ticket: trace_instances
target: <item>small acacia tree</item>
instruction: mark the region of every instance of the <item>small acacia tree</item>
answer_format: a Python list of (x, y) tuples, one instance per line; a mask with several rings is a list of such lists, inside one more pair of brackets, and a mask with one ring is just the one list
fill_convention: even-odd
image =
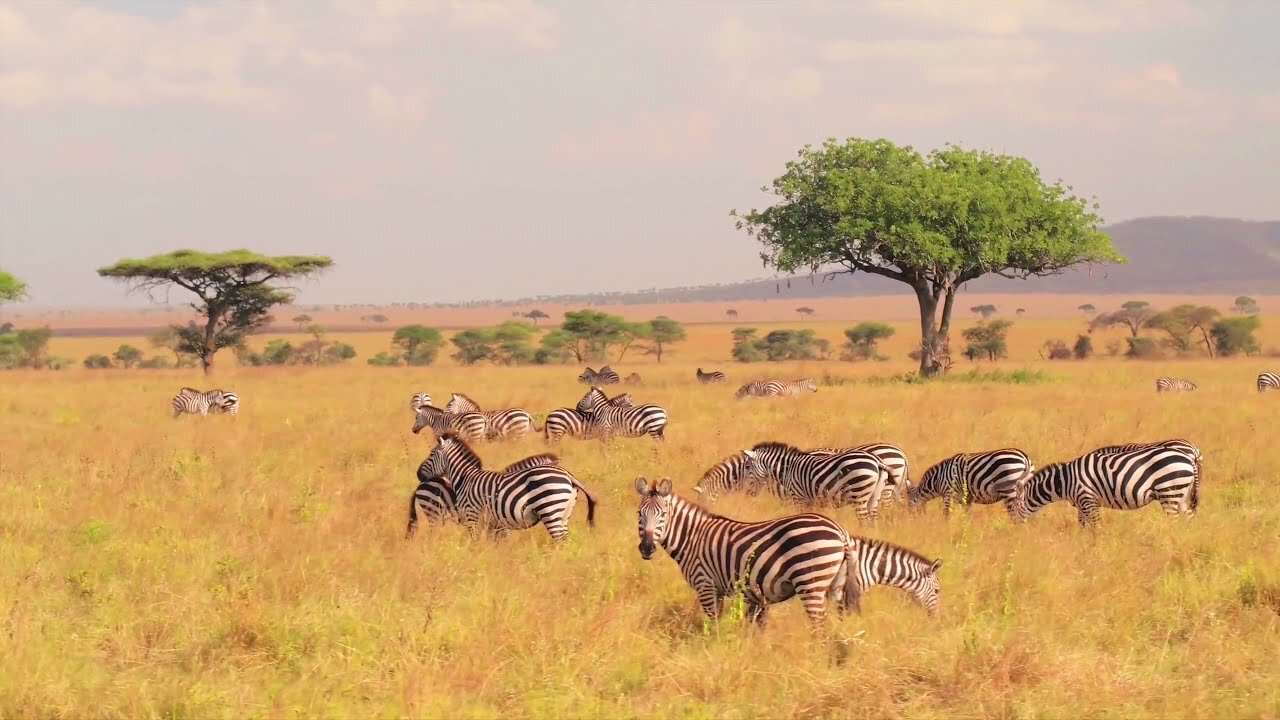
[(964, 353), (968, 359), (973, 360), (984, 358), (991, 360), (1007, 358), (1007, 332), (1013, 323), (1007, 320), (995, 320), (993, 321), (981, 321), (976, 326), (963, 330), (962, 334), (967, 342)]
[(1147, 327), (1163, 331), (1169, 336), (1165, 344), (1178, 353), (1189, 353), (1199, 341), (1203, 344), (1208, 355), (1212, 358), (1215, 353), (1210, 329), (1220, 316), (1219, 310), (1213, 307), (1182, 304), (1152, 316), (1147, 322)]
[(312, 276), (331, 266), (333, 260), (324, 256), (267, 256), (241, 249), (220, 253), (207, 253), (190, 250), (182, 250), (142, 259), (127, 259), (97, 270), (100, 276), (127, 282), (130, 291), (143, 290), (149, 291), (176, 286), (195, 294), (199, 300), (190, 304), (204, 322), (174, 327), (182, 350), (199, 358), (205, 375), (212, 373), (214, 357), (218, 350), (241, 345), (247, 336), (271, 321), (270, 310), (277, 305), (293, 302), (294, 295), (286, 288), (270, 285), (276, 281)]
[(1124, 303), (1121, 309), (1114, 312), (1097, 315), (1091, 322), (1089, 328), (1090, 332), (1099, 327), (1123, 326), (1130, 331), (1131, 339), (1137, 339), (1140, 332), (1157, 313), (1146, 301), (1135, 300)]
[(1244, 315), (1253, 315), (1259, 312), (1258, 304), (1254, 298), (1247, 296), (1238, 296), (1234, 301), (1233, 309), (1236, 313)]
[(522, 317), (526, 318), (532, 321), (535, 326), (539, 323), (540, 320), (547, 319), (551, 316), (539, 309), (533, 309), (528, 312), (523, 314)]
[(27, 294), (27, 285), (22, 281), (13, 275), (1, 269), (0, 270), (0, 305), (5, 303), (18, 301), (26, 298)]
[(401, 350), (404, 361), (410, 366), (421, 366), (430, 365), (435, 359), (445, 340), (438, 330), (418, 324), (398, 328), (393, 335), (392, 344)]
[(807, 306), (803, 306), (795, 309), (796, 312), (801, 315), (807, 317), (811, 317), (816, 311), (812, 308)]
[(299, 332), (303, 332), (306, 325), (313, 322), (313, 318), (309, 315), (305, 314), (301, 314), (292, 318), (292, 322), (298, 325)]
[(844, 331), (847, 341), (844, 359), (852, 360), (886, 359), (877, 354), (877, 343), (894, 335), (896, 330), (888, 324), (876, 322), (863, 322)]
[(997, 312), (997, 306), (990, 304), (983, 304), (970, 307), (970, 312), (977, 314), (985, 320), (989, 318)]
[(840, 265), (844, 272), (869, 272), (910, 286), (917, 296), (921, 327), (920, 374), (934, 376), (946, 365), (942, 356), (949, 334), (956, 293), (966, 282), (990, 274), (1013, 278), (1052, 275), (1083, 264), (1124, 262), (1101, 230), (1096, 204), (1076, 196), (1060, 183), (1045, 184), (1034, 165), (1025, 159), (947, 145), (926, 155), (885, 140), (850, 139), (842, 144), (831, 138), (820, 149), (806, 145), (769, 188), (777, 200), (770, 208), (738, 214), (738, 226), (764, 245), (761, 257), (765, 265), (786, 273), (806, 268), (816, 274), (823, 266)]
[(646, 336), (649, 342), (645, 352), (655, 355), (660, 364), (667, 346), (686, 340), (686, 331), (680, 323), (666, 316), (660, 316), (648, 322), (648, 330)]
[(1085, 303), (1076, 308), (1086, 315), (1092, 315), (1096, 313), (1096, 308), (1093, 304)]

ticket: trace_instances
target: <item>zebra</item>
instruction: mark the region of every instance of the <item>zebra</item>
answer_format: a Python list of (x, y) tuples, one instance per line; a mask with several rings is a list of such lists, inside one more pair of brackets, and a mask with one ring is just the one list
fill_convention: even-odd
[(817, 392), (816, 382), (809, 378), (794, 380), (779, 380), (757, 381), (750, 382), (741, 386), (735, 394), (735, 399), (741, 399), (750, 396), (796, 396), (806, 392)]
[[(458, 520), (456, 498), (452, 481), (448, 478), (432, 474), (426, 460), (419, 467), (417, 473), (419, 484), (410, 500), (409, 519), (406, 531), (406, 539), (411, 539), (416, 532), (418, 524), (418, 510), (420, 509), (429, 522), (439, 522), (447, 519)], [(559, 456), (549, 453), (542, 453), (519, 460), (509, 465), (499, 472), (509, 474), (536, 467), (559, 465)]]
[(569, 533), (568, 522), (580, 491), (587, 501), (587, 524), (594, 527), (596, 500), (572, 474), (561, 466), (541, 464), (512, 472), (484, 470), (480, 459), (462, 437), (455, 433), (447, 432), (440, 436), (420, 471), (451, 480), (457, 518), (466, 528), (475, 529), (482, 521), (488, 524), (490, 534), (496, 538), (504, 537), (512, 529), (527, 529), (541, 523), (555, 541), (563, 540)]
[(411, 410), (415, 412), (423, 405), (429, 405), (433, 402), (431, 396), (425, 392), (415, 393), (411, 396), (410, 405)]
[[(807, 506), (828, 505), (835, 506), (854, 505), (859, 521), (874, 523), (878, 517), (878, 507), (889, 473), (884, 463), (874, 454), (862, 451), (852, 451), (828, 454), (810, 453), (785, 443), (771, 441), (760, 443), (742, 453), (750, 459), (750, 473), (754, 480), (768, 482), (775, 495), (785, 502)], [(759, 488), (757, 481), (747, 491), (752, 494)]]
[(1021, 519), (1025, 520), (1045, 505), (1063, 499), (1076, 507), (1080, 526), (1098, 526), (1100, 507), (1122, 510), (1138, 509), (1156, 500), (1167, 516), (1178, 515), (1194, 517), (1199, 501), (1195, 464), (1184, 450), (1156, 445), (1133, 450), (1114, 452), (1090, 452), (1072, 460), (1047, 465), (1034, 472), (1024, 485), (1018, 505)]
[(705, 373), (700, 367), (696, 369), (696, 377), (699, 383), (706, 384), (719, 383), (727, 381), (726, 375), (720, 371), (713, 371)]
[(606, 365), (597, 371), (588, 366), (577, 378), (580, 383), (596, 386), (614, 384), (621, 382), (620, 375), (610, 367)]
[(592, 426), (595, 433), (604, 436), (620, 435), (624, 437), (639, 437), (646, 434), (656, 440), (665, 440), (665, 428), (668, 419), (667, 412), (656, 404), (646, 404), (628, 407), (620, 407), (612, 403), (599, 387), (593, 386), (578, 403), (575, 409), (583, 418), (586, 423)]
[(1257, 376), (1257, 388), (1259, 392), (1264, 392), (1270, 390), (1280, 390), (1280, 375), (1272, 372), (1263, 372)]
[(909, 464), (904, 450), (898, 446), (886, 443), (869, 443), (855, 446), (839, 448), (828, 447), (811, 449), (810, 453), (823, 453), (828, 454), (852, 451), (863, 451), (876, 455), (887, 468), (889, 472), (885, 490), (881, 497), (882, 501), (893, 499), (899, 502), (905, 502), (907, 493), (911, 490)]
[(944, 515), (949, 515), (953, 501), (957, 499), (967, 507), (974, 503), (987, 504), (1003, 502), (1010, 517), (1019, 521), (1018, 501), (1027, 480), (1036, 469), (1024, 451), (1012, 447), (989, 451), (956, 454), (937, 463), (926, 470), (917, 486), (908, 492), (908, 505), (912, 510), (921, 508), (934, 498), (942, 497)]
[(709, 502), (715, 502), (722, 493), (730, 493), (747, 489), (747, 482), (753, 479), (751, 460), (745, 453), (735, 453), (717, 463), (707, 470), (697, 484), (693, 485), (693, 490)]
[(431, 405), (423, 405), (415, 412), (415, 421), (412, 428), (413, 434), (419, 434), (423, 428), (430, 427), (437, 436), (447, 433), (456, 433), (472, 443), (485, 439), (487, 423), (483, 415), (473, 412), (455, 414), (446, 412)]
[(475, 412), (483, 416), (486, 422), (485, 437), (490, 440), (507, 438), (522, 437), (533, 430), (533, 418), (528, 412), (520, 408), (492, 411), (483, 411), (473, 399), (461, 393), (453, 393), (451, 398), (444, 408), (444, 412), (457, 414), (467, 412)]
[(626, 377), (623, 381), (623, 384), (632, 385), (643, 385), (643, 381), (641, 376), (637, 373), (633, 372)]
[(1194, 391), (1198, 388), (1195, 383), (1184, 379), (1162, 376), (1155, 379), (1155, 388), (1157, 393), (1164, 392), (1187, 392)]
[[(588, 437), (594, 437), (601, 429), (594, 426), (585, 415), (574, 408), (559, 408), (549, 412), (543, 424), (544, 441), (551, 443), (558, 442), (563, 436)], [(615, 407), (628, 408), (636, 406), (632, 397), (629, 393), (624, 393), (607, 400), (607, 403)]]
[(1157, 447), (1169, 448), (1183, 452), (1191, 458), (1195, 466), (1195, 477), (1194, 481), (1198, 498), (1198, 489), (1202, 479), (1203, 458), (1200, 449), (1194, 444), (1187, 440), (1180, 438), (1175, 438), (1167, 440), (1149, 443), (1136, 443), (1120, 444), (1101, 447), (1092, 451), (1093, 453), (1108, 454), (1114, 454)]
[(239, 405), (238, 397), (233, 393), (219, 389), (207, 391), (201, 391), (188, 387), (183, 387), (171, 400), (174, 419), (183, 414), (200, 414), (203, 418), (211, 412), (217, 413), (222, 412), (235, 415)]
[(885, 543), (850, 536), (844, 528), (824, 514), (806, 513), (755, 522), (742, 521), (715, 514), (675, 493), (668, 477), (652, 485), (643, 477), (636, 478), (635, 489), (641, 498), (638, 509), (639, 551), (642, 560), (650, 560), (659, 544), (680, 567), (682, 574), (695, 593), (703, 613), (713, 621), (720, 616), (725, 598), (741, 593), (746, 603), (746, 616), (763, 627), (768, 605), (779, 603), (798, 595), (813, 628), (826, 622), (826, 599), (836, 600), (840, 615), (851, 609), (860, 612), (860, 595), (878, 583), (906, 590), (932, 616), (937, 610), (941, 588), (937, 576), (941, 560), (931, 562), (910, 550)]

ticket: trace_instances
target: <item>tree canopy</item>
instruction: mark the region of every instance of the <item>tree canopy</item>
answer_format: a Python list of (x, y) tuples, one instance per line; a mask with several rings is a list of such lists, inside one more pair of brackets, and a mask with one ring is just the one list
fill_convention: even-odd
[(27, 285), (17, 277), (1, 269), (0, 270), (0, 304), (21, 300), (25, 298), (27, 294)]
[(904, 283), (917, 294), (921, 320), (921, 373), (928, 376), (939, 372), (943, 365), (936, 358), (945, 351), (956, 291), (966, 282), (991, 273), (1010, 278), (1052, 275), (1083, 264), (1125, 262), (1115, 251), (1108, 236), (1100, 231), (1096, 203), (1077, 196), (1060, 182), (1045, 184), (1035, 166), (1025, 159), (948, 145), (927, 154), (884, 140), (853, 139), (841, 143), (832, 138), (818, 148), (806, 145), (764, 192), (771, 192), (777, 202), (762, 210), (732, 211), (738, 226), (764, 245), (760, 256), (765, 265), (784, 272), (838, 266), (845, 272), (866, 272)]
[(194, 293), (199, 300), (190, 304), (205, 321), (202, 326), (194, 321), (185, 327), (174, 326), (182, 350), (200, 358), (205, 374), (211, 372), (214, 356), (219, 349), (241, 346), (248, 335), (271, 321), (269, 311), (274, 306), (291, 302), (295, 296), (286, 289), (269, 285), (274, 281), (314, 275), (332, 265), (332, 260), (324, 256), (268, 256), (241, 249), (218, 253), (181, 250), (140, 259), (126, 259), (97, 271), (100, 276), (127, 282), (131, 291), (144, 290), (149, 291), (176, 286)]

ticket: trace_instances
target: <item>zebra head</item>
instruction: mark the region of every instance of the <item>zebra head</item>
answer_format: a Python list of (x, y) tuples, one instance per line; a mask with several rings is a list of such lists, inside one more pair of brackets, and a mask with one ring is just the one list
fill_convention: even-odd
[(426, 402), (418, 406), (415, 410), (415, 420), (412, 429), (413, 434), (419, 434), (423, 428), (430, 426), (435, 419), (443, 412)]
[(614, 407), (627, 408), (634, 407), (635, 405), (634, 399), (630, 393), (622, 393), (607, 400), (607, 404)]
[(467, 412), (481, 412), (479, 405), (472, 399), (464, 394), (457, 393), (453, 393), (450, 400), (443, 409), (448, 413), (460, 414)]
[(935, 559), (926, 567), (916, 567), (917, 574), (911, 589), (912, 596), (925, 610), (928, 615), (936, 616), (940, 603), (941, 588), (938, 573), (942, 563), (942, 559)]
[(593, 385), (577, 404), (576, 409), (579, 413), (586, 414), (594, 412), (604, 405), (611, 404), (611, 401), (599, 387)]
[(592, 368), (589, 365), (577, 378), (578, 382), (586, 384), (594, 384), (597, 379), (599, 374)]
[(810, 378), (799, 379), (798, 386), (801, 390), (811, 392), (817, 392), (817, 387), (815, 381)]
[(743, 486), (749, 496), (754, 496), (758, 493), (762, 484), (775, 476), (775, 471), (765, 456), (758, 447), (741, 451), (746, 458), (746, 462), (741, 470), (745, 482)]
[(638, 511), (639, 535), (639, 551), (642, 559), (648, 560), (653, 556), (656, 546), (662, 543), (665, 538), (668, 520), (671, 514), (672, 498), (672, 483), (670, 478), (664, 478), (652, 487), (644, 477), (636, 477), (635, 488), (641, 499)]
[(750, 467), (750, 458), (744, 454), (738, 454), (729, 457), (713, 466), (705, 472), (701, 480), (692, 489), (708, 502), (714, 502), (723, 493), (738, 491), (752, 475)]
[(446, 432), (439, 436), (435, 445), (418, 472), (421, 477), (425, 471), (428, 475), (443, 476), (457, 480), (468, 478), (467, 471), (473, 471), (482, 468), (480, 459), (462, 438), (452, 432)]
[(910, 488), (907, 494), (909, 510), (916, 511), (922, 509), (929, 501), (942, 495), (948, 486), (957, 487), (962, 481), (960, 464), (957, 456), (940, 462), (927, 469), (917, 484)]

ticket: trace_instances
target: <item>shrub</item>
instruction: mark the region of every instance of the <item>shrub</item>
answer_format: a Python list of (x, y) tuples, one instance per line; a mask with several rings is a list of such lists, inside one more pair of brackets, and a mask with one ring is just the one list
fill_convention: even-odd
[(1064, 360), (1073, 358), (1072, 350), (1062, 340), (1050, 340), (1045, 342), (1040, 355), (1050, 360)]
[(963, 354), (969, 359), (974, 360), (984, 358), (992, 360), (1007, 358), (1007, 332), (1013, 323), (1007, 320), (996, 320), (991, 322), (984, 321), (971, 328), (965, 329), (962, 334), (967, 343)]
[(856, 326), (845, 330), (845, 335), (847, 339), (845, 352), (841, 358), (847, 360), (865, 360), (874, 359), (882, 361), (889, 359), (877, 353), (877, 343), (894, 335), (895, 329), (887, 324), (875, 322), (862, 322)]
[(1150, 359), (1159, 357), (1161, 353), (1159, 344), (1153, 339), (1145, 337), (1130, 337), (1125, 339), (1128, 347), (1124, 355), (1131, 359)]
[(1087, 334), (1078, 336), (1072, 349), (1072, 353), (1075, 359), (1082, 360), (1087, 359), (1094, 354), (1094, 350), (1091, 337)]
[(1260, 318), (1256, 315), (1245, 315), (1236, 317), (1225, 318), (1215, 322), (1210, 331), (1210, 335), (1219, 355), (1224, 356), (1230, 356), (1242, 354), (1249, 355), (1257, 355), (1260, 351), (1260, 347), (1254, 333), (1260, 325)]
[(81, 362), (86, 369), (104, 369), (112, 367), (112, 360), (108, 356), (100, 354), (95, 354), (87, 357)]

